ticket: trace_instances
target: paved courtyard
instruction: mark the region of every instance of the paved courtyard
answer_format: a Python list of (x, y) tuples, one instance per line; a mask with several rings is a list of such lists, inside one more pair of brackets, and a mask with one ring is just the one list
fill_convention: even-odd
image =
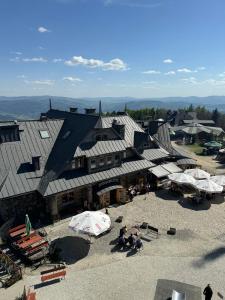
[[(52, 285), (40, 287), (40, 268), (32, 272), (28, 269), (25, 270), (24, 279), (7, 290), (0, 290), (0, 299), (14, 299), (23, 289), (24, 284), (28, 286), (36, 285), (37, 299), (51, 300), (56, 299), (77, 299), (81, 300), (92, 299), (154, 299), (155, 290), (158, 279), (168, 279), (181, 281), (204, 288), (207, 283), (211, 283), (215, 295), (214, 299), (221, 299), (216, 296), (217, 291), (225, 297), (225, 203), (220, 201), (194, 208), (184, 199), (177, 198), (164, 189), (155, 193), (151, 193), (147, 196), (138, 196), (132, 202), (122, 206), (109, 208), (109, 213), (113, 221), (120, 215), (124, 217), (122, 225), (114, 222), (114, 227), (111, 232), (93, 241), (93, 244), (89, 245), (86, 240), (86, 236), (79, 236), (69, 230), (68, 226), (69, 218), (46, 228), (52, 241), (55, 240), (62, 249), (61, 256), (68, 266), (66, 279)], [(144, 241), (144, 250), (137, 254), (127, 251), (116, 251), (115, 244), (119, 229), (123, 225), (132, 226), (145, 221), (159, 229), (160, 235), (158, 239), (153, 238), (151, 242)], [(174, 227), (178, 230), (176, 236), (170, 236), (165, 233), (170, 227)]]

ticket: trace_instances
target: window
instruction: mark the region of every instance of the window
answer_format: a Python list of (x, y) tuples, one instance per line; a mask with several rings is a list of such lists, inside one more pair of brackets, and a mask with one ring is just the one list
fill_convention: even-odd
[(49, 132), (45, 130), (40, 130), (40, 135), (42, 139), (46, 139), (50, 137)]
[(75, 159), (73, 159), (71, 163), (71, 168), (74, 169), (76, 168)]
[(108, 157), (107, 158), (107, 163), (109, 166), (112, 162), (112, 157), (110, 156)]
[(103, 140), (106, 140), (104, 141), (108, 140), (108, 136), (107, 135), (103, 135)]
[(96, 167), (96, 160), (91, 160), (91, 169), (97, 168)]
[(117, 154), (115, 156), (115, 162), (118, 163), (120, 162), (120, 156), (121, 155)]
[(101, 167), (105, 165), (105, 161), (102, 157), (99, 162), (99, 166), (101, 166)]
[(101, 135), (97, 135), (96, 137), (96, 141), (101, 141), (102, 139)]

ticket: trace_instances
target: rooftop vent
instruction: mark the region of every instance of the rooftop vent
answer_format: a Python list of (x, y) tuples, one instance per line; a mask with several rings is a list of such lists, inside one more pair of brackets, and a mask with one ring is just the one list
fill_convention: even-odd
[(42, 156), (33, 156), (32, 159), (32, 164), (35, 171), (40, 170), (40, 157)]
[(92, 115), (96, 113), (96, 109), (94, 108), (85, 108), (85, 113), (87, 114), (91, 114)]
[(78, 109), (79, 108), (74, 107), (70, 107), (69, 110), (71, 113), (76, 113)]
[(42, 113), (41, 113), (40, 117), (40, 121), (46, 121), (47, 119), (47, 118), (46, 114)]

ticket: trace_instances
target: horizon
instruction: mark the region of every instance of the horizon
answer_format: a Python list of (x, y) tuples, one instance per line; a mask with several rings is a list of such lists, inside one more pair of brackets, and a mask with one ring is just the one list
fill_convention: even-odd
[(187, 2), (178, 0), (47, 0), (22, 0), (18, 2), (11, 0), (2, 0), (0, 4), (0, 29), (1, 39), (0, 60), (1, 67), (0, 82), (0, 94), (7, 96), (36, 96), (53, 93), (57, 96), (77, 98), (123, 97), (142, 98), (187, 97), (203, 97), (212, 95), (225, 96), (225, 67), (221, 63), (225, 58), (225, 43), (223, 37), (225, 33), (225, 4), (223, 0), (210, 1), (201, 0), (197, 2), (193, 0)]

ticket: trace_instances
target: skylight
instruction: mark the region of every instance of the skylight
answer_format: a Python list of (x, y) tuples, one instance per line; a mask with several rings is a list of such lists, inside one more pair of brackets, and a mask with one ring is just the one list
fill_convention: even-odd
[(50, 137), (49, 132), (45, 130), (40, 130), (40, 134), (42, 139), (46, 139)]

